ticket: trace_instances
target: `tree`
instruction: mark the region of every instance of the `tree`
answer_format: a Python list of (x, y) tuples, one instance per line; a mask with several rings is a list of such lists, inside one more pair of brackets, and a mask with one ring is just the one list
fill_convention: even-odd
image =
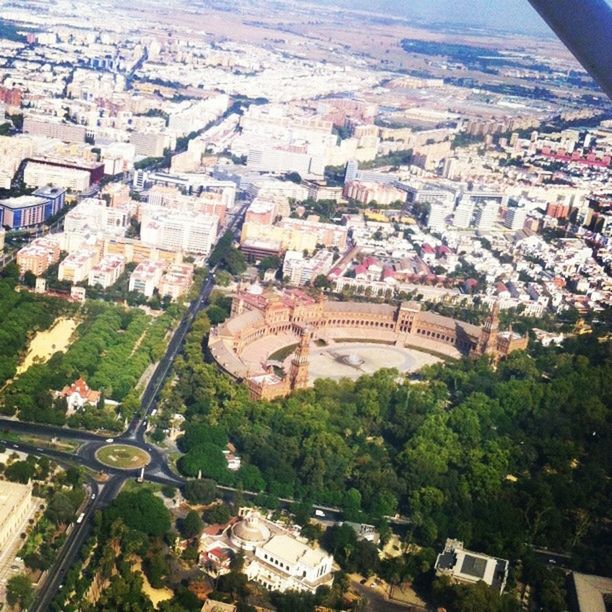
[(212, 325), (217, 325), (222, 322), (227, 318), (228, 314), (224, 309), (216, 305), (211, 305), (206, 309), (206, 313)]
[(199, 480), (188, 480), (184, 487), (184, 495), (187, 500), (192, 503), (208, 504), (215, 500), (217, 496), (217, 490), (215, 481), (210, 479), (203, 479)]
[(204, 512), (204, 520), (209, 524), (224, 524), (228, 522), (231, 517), (231, 512), (228, 506), (222, 503), (220, 503), (208, 509)]
[(9, 480), (25, 484), (35, 476), (36, 469), (33, 463), (28, 461), (16, 461), (7, 467), (5, 471), (5, 477)]
[(34, 288), (36, 286), (36, 282), (37, 278), (30, 270), (28, 270), (24, 273), (23, 282), (26, 286), (30, 288)]
[(259, 265), (260, 272), (264, 272), (270, 269), (278, 269), (281, 264), (279, 257), (274, 255), (272, 256), (268, 256), (262, 259)]
[(20, 608), (24, 610), (28, 608), (32, 603), (34, 598), (34, 593), (31, 580), (28, 576), (21, 574), (9, 578), (6, 587), (6, 598), (9, 605), (14, 606), (19, 605)]
[(183, 521), (181, 528), (182, 533), (184, 537), (189, 539), (199, 535), (202, 530), (203, 526), (203, 522), (199, 514), (195, 510), (190, 510)]
[(47, 517), (55, 524), (66, 524), (74, 518), (75, 510), (73, 503), (65, 493), (59, 491), (54, 493), (48, 505), (46, 512)]
[(223, 481), (227, 479), (228, 473), (227, 464), (225, 457), (221, 448), (211, 443), (205, 443), (194, 447), (179, 459), (179, 469), (188, 476), (195, 477), (200, 471), (205, 475), (217, 481)]
[(457, 612), (480, 612), (484, 610), (491, 612), (518, 612), (520, 605), (512, 596), (501, 596), (481, 580), (473, 585), (451, 584), (447, 577), (434, 579), (432, 589), (435, 603)]
[(323, 274), (318, 274), (314, 280), (313, 284), (315, 288), (322, 289), (330, 289), (331, 287), (331, 283), (328, 279), (327, 276)]
[(142, 567), (151, 585), (155, 588), (161, 588), (164, 586), (163, 577), (168, 574), (168, 565), (162, 554), (159, 551), (144, 558)]
[(147, 489), (141, 489), (134, 492), (121, 492), (110, 506), (103, 511), (104, 519), (109, 526), (119, 517), (129, 528), (141, 531), (149, 536), (163, 536), (171, 527), (171, 515), (160, 498), (156, 496)]
[(304, 502), (294, 504), (291, 508), (291, 512), (293, 513), (295, 523), (304, 526), (308, 524), (313, 512), (312, 504)]
[(162, 493), (166, 498), (171, 499), (175, 497), (176, 493), (176, 489), (174, 486), (170, 485), (163, 485), (162, 488)]
[(233, 275), (240, 274), (246, 270), (246, 263), (243, 254), (233, 246), (233, 236), (231, 232), (226, 232), (218, 241), (209, 258), (209, 263), (211, 267), (219, 265)]

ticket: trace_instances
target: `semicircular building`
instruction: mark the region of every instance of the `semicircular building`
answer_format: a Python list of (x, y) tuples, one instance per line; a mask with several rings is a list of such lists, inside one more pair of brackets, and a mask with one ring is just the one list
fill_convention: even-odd
[[(230, 318), (211, 330), (208, 345), (210, 354), (219, 367), (234, 378), (246, 383), (253, 398), (270, 399), (287, 395), (293, 390), (306, 387), (308, 383), (309, 350), (312, 342), (324, 343), (341, 340), (350, 341), (381, 342), (440, 354), (454, 358), (470, 355), (489, 355), (496, 360), (527, 346), (527, 339), (512, 332), (498, 332), (498, 308), (496, 305), (482, 327), (423, 310), (417, 302), (404, 302), (397, 306), (362, 302), (329, 300), (323, 296), (314, 297), (305, 291), (293, 289), (263, 289), (257, 283), (246, 290), (240, 288), (233, 300)], [(288, 347), (296, 347), (284, 376), (274, 373), (274, 367), (283, 365), (269, 360), (271, 356)]]

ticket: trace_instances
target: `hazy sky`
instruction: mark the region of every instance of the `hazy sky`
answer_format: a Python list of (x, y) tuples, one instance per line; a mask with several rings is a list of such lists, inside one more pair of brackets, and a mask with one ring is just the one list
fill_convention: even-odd
[[(384, 12), (398, 16), (415, 17), (434, 21), (480, 25), (486, 25), (504, 30), (534, 32), (549, 32), (547, 26), (532, 7), (527, 0), (318, 0), (326, 4)], [(605, 1), (612, 6), (612, 0)], [(575, 0), (579, 6), (580, 0)]]

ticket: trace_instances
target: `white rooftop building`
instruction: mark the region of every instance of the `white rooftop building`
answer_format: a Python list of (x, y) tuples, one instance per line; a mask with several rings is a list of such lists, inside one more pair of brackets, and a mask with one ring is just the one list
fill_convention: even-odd
[(216, 215), (196, 214), (190, 215), (181, 211), (157, 207), (149, 207), (143, 213), (141, 229), (141, 242), (146, 245), (171, 250), (208, 255), (211, 250), (217, 235), (219, 219)]
[(258, 582), (269, 589), (283, 592), (289, 590), (306, 591), (315, 592), (317, 588), (332, 581), (331, 575), (333, 563), (333, 557), (321, 549), (315, 549), (286, 534), (274, 535), (269, 541), (255, 549), (255, 558), (246, 569), (247, 577)]
[(507, 560), (491, 557), (482, 553), (474, 552), (464, 549), (463, 542), (449, 538), (446, 542), (444, 551), (438, 555), (435, 565), (436, 574), (450, 576), (452, 580), (461, 583), (473, 584), (482, 581), (499, 592), (503, 592), (507, 581), (509, 564)]

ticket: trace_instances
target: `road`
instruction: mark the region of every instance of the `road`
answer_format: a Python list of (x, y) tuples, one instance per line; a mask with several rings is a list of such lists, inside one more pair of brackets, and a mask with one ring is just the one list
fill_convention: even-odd
[[(53, 568), (49, 572), (48, 578), (38, 591), (37, 598), (31, 609), (36, 612), (47, 610), (65, 578), (66, 574), (76, 561), (79, 552), (91, 531), (94, 514), (114, 499), (127, 479), (136, 477), (140, 470), (125, 470), (103, 466), (96, 458), (96, 451), (108, 443), (108, 438), (90, 432), (34, 423), (22, 422), (14, 419), (0, 418), (0, 430), (38, 437), (63, 438), (81, 442), (79, 449), (74, 454), (62, 451), (9, 440), (6, 444), (9, 448), (29, 454), (48, 457), (62, 464), (75, 464), (109, 475), (110, 479), (102, 485), (91, 480), (91, 493), (83, 510), (84, 516), (82, 522), (74, 524)], [(144, 470), (143, 479), (151, 482), (182, 487), (186, 480), (173, 472), (163, 451), (146, 441), (145, 436), (148, 418), (157, 404), (159, 394), (197, 314), (207, 303), (214, 286), (214, 270), (211, 270), (203, 285), (199, 294), (189, 306), (169, 341), (166, 352), (158, 364), (141, 397), (141, 410), (133, 419), (124, 433), (113, 439), (118, 442), (135, 446), (149, 453), (151, 460)], [(246, 202), (230, 216), (224, 232), (231, 231), (235, 236), (250, 202)], [(315, 505), (314, 509), (324, 512), (326, 520), (337, 521), (341, 518), (339, 509)], [(233, 499), (238, 491), (232, 487), (218, 486), (220, 494), (227, 499)], [(282, 507), (290, 507), (294, 500), (280, 500)], [(255, 497), (257, 492), (240, 491), (246, 497)]]
[[(0, 429), (29, 435), (66, 438), (83, 442), (76, 454), (15, 442), (8, 442), (7, 447), (33, 455), (46, 456), (64, 464), (75, 463), (96, 471), (103, 471), (112, 476), (103, 486), (91, 481), (92, 492), (87, 502), (82, 523), (75, 523), (47, 579), (38, 591), (36, 600), (30, 610), (40, 612), (48, 609), (70, 568), (76, 561), (80, 550), (91, 531), (94, 514), (114, 499), (127, 479), (137, 475), (139, 470), (121, 470), (102, 466), (95, 457), (96, 450), (108, 443), (103, 437), (92, 433), (38, 424), (21, 422), (13, 419), (0, 419)], [(146, 422), (155, 406), (161, 389), (176, 357), (180, 351), (185, 338), (197, 314), (206, 304), (214, 286), (214, 271), (210, 272), (195, 300), (191, 303), (169, 341), (166, 352), (158, 364), (142, 395), (140, 412), (131, 422), (125, 432), (115, 439), (125, 444), (131, 444), (149, 453), (151, 460), (144, 472), (144, 479), (155, 483), (182, 486), (186, 481), (171, 470), (163, 452), (145, 440)], [(248, 201), (235, 214), (231, 215), (224, 230), (235, 233), (244, 218)]]

